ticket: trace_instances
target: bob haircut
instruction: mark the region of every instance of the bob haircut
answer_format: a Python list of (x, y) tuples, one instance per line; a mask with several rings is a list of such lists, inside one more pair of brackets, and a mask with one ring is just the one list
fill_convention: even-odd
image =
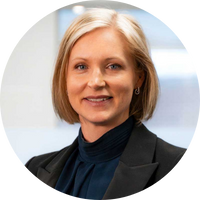
[(139, 124), (144, 120), (147, 120), (152, 117), (157, 101), (159, 90), (157, 74), (150, 56), (145, 36), (141, 28), (134, 18), (128, 15), (124, 14), (120, 14), (113, 10), (101, 8), (95, 8), (87, 11), (81, 15), (76, 18), (69, 27), (65, 33), (60, 45), (54, 72), (52, 86), (52, 97), (54, 109), (55, 113), (63, 120), (71, 124), (79, 122), (79, 117), (72, 107), (69, 101), (67, 93), (66, 77), (69, 57), (72, 49), (77, 40), (85, 34), (90, 32), (98, 28), (107, 27), (113, 28), (121, 34), (128, 47), (130, 55), (133, 57), (133, 61), (135, 64), (135, 72), (144, 72), (145, 78), (141, 88), (140, 89), (140, 95), (135, 95), (134, 91), (130, 106), (129, 115), (133, 115), (136, 120)]

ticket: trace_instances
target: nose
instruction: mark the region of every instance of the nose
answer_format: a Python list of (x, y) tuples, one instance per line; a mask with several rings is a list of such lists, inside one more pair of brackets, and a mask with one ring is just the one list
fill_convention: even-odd
[(104, 79), (104, 75), (102, 73), (100, 69), (93, 71), (93, 74), (92, 72), (91, 77), (89, 77), (88, 85), (90, 88), (97, 89), (104, 87), (105, 87), (106, 83)]

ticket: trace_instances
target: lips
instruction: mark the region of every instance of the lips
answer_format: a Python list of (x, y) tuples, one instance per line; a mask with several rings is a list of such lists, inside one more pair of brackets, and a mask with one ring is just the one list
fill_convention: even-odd
[(106, 95), (100, 95), (98, 96), (87, 96), (83, 98), (88, 99), (99, 99), (108, 98), (112, 98), (112, 96)]
[(106, 98), (96, 98), (98, 99), (91, 98), (87, 98), (88, 101), (97, 102), (108, 100), (110, 97)]
[(83, 99), (84, 104), (90, 108), (99, 109), (97, 110), (102, 109), (107, 109), (109, 105), (110, 106), (111, 105), (113, 97), (112, 96), (104, 95), (99, 96), (101, 95), (97, 96), (87, 96), (84, 98)]

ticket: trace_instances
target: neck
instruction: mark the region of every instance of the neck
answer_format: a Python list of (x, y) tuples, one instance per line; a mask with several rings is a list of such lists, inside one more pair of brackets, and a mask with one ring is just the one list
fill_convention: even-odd
[(97, 140), (107, 132), (112, 129), (116, 127), (126, 121), (129, 118), (125, 118), (125, 119), (114, 121), (116, 123), (93, 123), (86, 121), (82, 119), (82, 120), (80, 119), (81, 124), (81, 128), (84, 138), (87, 142), (93, 142)]

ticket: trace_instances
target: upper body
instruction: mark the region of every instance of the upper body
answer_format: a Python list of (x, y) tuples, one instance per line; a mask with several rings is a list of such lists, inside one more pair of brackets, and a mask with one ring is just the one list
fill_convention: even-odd
[[(181, 158), (185, 152), (185, 149), (174, 146), (166, 142), (159, 138), (154, 134), (149, 131), (144, 125), (139, 126), (134, 126), (127, 144), (121, 156), (113, 177), (104, 195), (103, 194), (103, 199), (111, 199), (123, 197), (139, 192), (152, 185), (158, 181), (166, 175), (178, 162)], [(38, 156), (32, 158), (26, 165), (26, 166), (35, 176), (48, 185), (55, 188), (57, 182), (69, 157), (78, 146), (78, 140), (76, 139), (73, 144), (59, 151)]]
[[(130, 16), (106, 9), (94, 9), (86, 12), (76, 18), (68, 28), (61, 42), (54, 73), (53, 82), (52, 93), (54, 109), (60, 118), (71, 124), (79, 122), (81, 126), (82, 135), (85, 141), (92, 144), (104, 137), (111, 131), (124, 124), (130, 117), (134, 118), (135, 122), (131, 129), (128, 131), (129, 135), (123, 143), (114, 142), (115, 146), (112, 151), (118, 154), (113, 156), (109, 164), (104, 160), (105, 167), (101, 177), (106, 183), (108, 187), (103, 187), (99, 182), (98, 189), (102, 192), (97, 198), (114, 198), (126, 196), (141, 191), (159, 180), (169, 172), (179, 160), (183, 154), (185, 150), (171, 145), (158, 138), (154, 134), (150, 132), (142, 125), (142, 121), (150, 119), (153, 115), (158, 97), (159, 92), (158, 79), (156, 71), (150, 55), (145, 36), (139, 24)], [(91, 176), (92, 173), (96, 174), (93, 165), (86, 165), (79, 155), (77, 148), (80, 152), (81, 143), (76, 139), (72, 145), (60, 151), (32, 158), (26, 165), (31, 172), (44, 182), (57, 189), (65, 188), (67, 193), (86, 198), (89, 196), (84, 196), (83, 187), (87, 188), (91, 184), (87, 176), (84, 176), (82, 180), (78, 177), (76, 169), (80, 172), (80, 167), (85, 175), (88, 170), (88, 175), (92, 177), (92, 183), (98, 183), (98, 176)], [(105, 145), (109, 150), (110, 146), (109, 138)], [(74, 193), (75, 190), (81, 190), (83, 194)], [(122, 151), (118, 152), (120, 144), (123, 146)], [(68, 178), (64, 182), (65, 174)], [(121, 137), (125, 136), (122, 131)], [(113, 137), (118, 134), (114, 132)], [(91, 190), (88, 190), (90, 195)]]

